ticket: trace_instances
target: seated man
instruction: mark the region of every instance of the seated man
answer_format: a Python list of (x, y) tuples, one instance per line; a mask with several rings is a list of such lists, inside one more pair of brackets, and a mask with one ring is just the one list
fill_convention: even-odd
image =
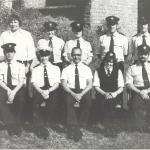
[(150, 131), (148, 128), (150, 124), (150, 84), (150, 63), (148, 63), (148, 62), (150, 47), (144, 44), (141, 45), (137, 47), (138, 55), (138, 60), (136, 63), (129, 67), (126, 76), (126, 84), (128, 89), (132, 91), (132, 106), (136, 121), (137, 128), (139, 128), (141, 132), (142, 131)]
[[(76, 141), (80, 140), (82, 138), (82, 134), (79, 128), (79, 127), (84, 126), (84, 128), (87, 124), (90, 112), (91, 104), (90, 94), (89, 92), (92, 87), (92, 73), (90, 68), (82, 63), (81, 60), (82, 52), (81, 54), (81, 49), (77, 47), (74, 47), (72, 50), (71, 55), (73, 60), (72, 64), (63, 69), (61, 78), (62, 82), (62, 85), (64, 89), (66, 92), (65, 98), (67, 107), (67, 118), (68, 134), (68, 138), (73, 139)], [(77, 110), (77, 114), (76, 112)]]
[(14, 135), (12, 134), (20, 135), (21, 131), (21, 123), (23, 108), (25, 101), (25, 90), (23, 84), (24, 86), (25, 76), (25, 66), (15, 60), (14, 59), (15, 51), (14, 47), (17, 45), (13, 43), (8, 43), (1, 46), (4, 51), (5, 61), (1, 63), (0, 64), (0, 87), (1, 85), (0, 92), (0, 112), (2, 116), (4, 123), (8, 128), (8, 133)]
[[(98, 104), (97, 105), (99, 112), (97, 113), (98, 117), (101, 117), (102, 121), (116, 117), (116, 112), (118, 107), (118, 103), (120, 103), (121, 102), (122, 94), (124, 86), (124, 82), (123, 75), (120, 69), (118, 69), (118, 68), (115, 62), (116, 62), (115, 52), (107, 52), (107, 53), (103, 61), (100, 66), (95, 72), (94, 77), (94, 81), (93, 86), (95, 87), (96, 91), (96, 100)], [(99, 119), (101, 118), (96, 118)]]
[[(50, 52), (45, 44), (41, 44), (44, 46), (38, 51), (38, 55), (40, 63), (40, 64), (34, 68), (33, 68), (32, 72), (31, 81), (35, 90), (33, 97), (33, 122), (35, 131), (35, 135), (36, 133), (38, 137), (41, 137), (45, 139), (49, 136), (49, 132), (48, 131), (44, 126), (44, 117), (49, 120), (53, 117), (56, 106), (55, 92), (58, 87), (59, 87), (60, 81), (60, 71), (59, 67), (56, 66), (51, 64), (49, 61), (50, 57)], [(45, 117), (42, 112), (43, 108), (46, 114), (45, 115)]]

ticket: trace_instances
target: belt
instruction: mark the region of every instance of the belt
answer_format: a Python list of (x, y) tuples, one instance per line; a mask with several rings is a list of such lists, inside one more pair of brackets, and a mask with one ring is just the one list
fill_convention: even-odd
[(27, 65), (27, 63), (32, 63), (32, 60), (25, 61), (17, 60), (17, 62)]
[(80, 93), (84, 90), (80, 89), (78, 92), (76, 89), (73, 89), (71, 88), (72, 91), (76, 93)]
[(43, 87), (39, 87), (43, 90), (47, 90), (52, 86), (45, 87), (44, 85)]
[(17, 60), (17, 62), (27, 65), (27, 62), (29, 61), (25, 61)]
[(149, 88), (143, 87), (136, 87), (137, 89), (142, 90), (148, 89)]

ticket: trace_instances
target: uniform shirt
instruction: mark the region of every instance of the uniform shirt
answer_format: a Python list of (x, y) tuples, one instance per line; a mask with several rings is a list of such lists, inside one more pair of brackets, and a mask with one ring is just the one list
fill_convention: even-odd
[[(92, 52), (92, 48), (90, 43), (82, 38), (79, 38), (80, 43), (80, 47), (82, 51), (81, 61), (87, 63), (85, 62), (89, 59), (88, 58), (93, 56)], [(72, 59), (71, 54), (72, 48), (77, 47), (77, 39), (73, 40), (71, 40), (67, 41), (65, 45), (64, 50), (63, 56), (67, 57), (67, 61), (72, 62)]]
[[(140, 64), (137, 64), (130, 66), (127, 71), (126, 78), (126, 84), (131, 84), (137, 87), (144, 87), (144, 85), (142, 73), (142, 65)], [(145, 66), (148, 76), (150, 82), (150, 63), (147, 62), (146, 61)]]
[[(150, 46), (150, 35), (147, 31), (145, 34), (141, 34), (141, 33), (136, 35), (132, 37), (131, 46), (131, 50), (133, 53), (133, 58), (134, 60), (137, 59), (137, 47), (141, 45), (142, 45), (143, 39), (143, 35), (145, 35), (145, 39), (148, 46)], [(150, 61), (150, 58), (149, 59)]]
[[(24, 78), (25, 80), (25, 68), (24, 64), (22, 64), (14, 60), (10, 63), (11, 71), (12, 79), (11, 77), (12, 83), (12, 85), (17, 86), (20, 81), (20, 80)], [(7, 84), (7, 73), (8, 63), (6, 62), (1, 62), (0, 65), (0, 81), (1, 81)]]
[[(91, 69), (87, 66), (80, 62), (78, 65), (79, 78), (80, 88), (81, 89), (85, 89), (87, 85), (87, 79), (91, 79), (93, 78)], [(70, 88), (75, 89), (75, 64), (73, 63), (71, 64), (65, 68), (63, 69), (61, 79), (67, 80), (67, 86)]]
[[(123, 75), (121, 71), (122, 70), (118, 70), (118, 88), (123, 87), (124, 87), (124, 82)], [(98, 87), (100, 87), (100, 79), (98, 75), (98, 73), (99, 72), (95, 71), (94, 76), (93, 86)], [(107, 70), (105, 69), (106, 74), (107, 72)], [(111, 70), (114, 68), (110, 67), (113, 68), (109, 70), (113, 71)], [(108, 84), (108, 86), (109, 86), (109, 85)]]
[[(56, 66), (51, 64), (49, 61), (46, 65), (47, 73), (50, 85), (51, 86), (52, 86), (56, 83), (60, 83), (60, 71), (59, 67)], [(41, 64), (40, 65), (34, 68), (33, 68), (32, 72), (31, 81), (32, 83), (36, 83), (38, 87), (43, 87), (44, 85), (44, 66), (45, 65)]]
[[(127, 55), (128, 55), (128, 41), (127, 37), (117, 32), (116, 31), (113, 35), (114, 43), (114, 53), (116, 54), (117, 62), (124, 61), (124, 56)], [(102, 59), (104, 58), (106, 54), (109, 50), (110, 43), (111, 37), (109, 33), (107, 34), (103, 34), (105, 35), (100, 36), (99, 41), (100, 39), (100, 49), (97, 53), (97, 54), (101, 54)]]
[[(36, 57), (35, 52), (35, 48), (33, 39), (30, 33), (30, 32), (27, 31), (22, 29), (18, 29), (16, 32), (12, 32), (9, 30), (6, 31), (1, 34), (0, 39), (0, 46), (7, 43), (14, 43), (16, 44), (15, 48), (16, 52), (15, 57), (14, 59), (24, 61), (26, 61), (34, 59)], [(0, 56), (3, 56), (3, 49), (0, 49)]]
[[(62, 57), (61, 59), (63, 49), (65, 44), (65, 43), (62, 39), (57, 37), (58, 36), (53, 36), (52, 39), (53, 49), (50, 49), (53, 51), (54, 61), (53, 63), (61, 63), (62, 61)], [(49, 45), (49, 40), (47, 40), (47, 44)], [(38, 44), (40, 41), (39, 39), (39, 41)], [(42, 38), (41, 40), (43, 40)]]

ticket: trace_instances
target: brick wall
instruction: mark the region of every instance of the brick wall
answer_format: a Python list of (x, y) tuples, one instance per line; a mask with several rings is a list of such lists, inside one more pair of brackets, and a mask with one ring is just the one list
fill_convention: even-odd
[(136, 33), (137, 31), (137, 25), (138, 7), (138, 0), (91, 0), (90, 5), (91, 5), (90, 14), (90, 20), (92, 27), (99, 25), (104, 23), (105, 16), (106, 17), (110, 15), (114, 15), (119, 17), (120, 19), (119, 25), (121, 29), (121, 31), (127, 35), (128, 36), (130, 36)]

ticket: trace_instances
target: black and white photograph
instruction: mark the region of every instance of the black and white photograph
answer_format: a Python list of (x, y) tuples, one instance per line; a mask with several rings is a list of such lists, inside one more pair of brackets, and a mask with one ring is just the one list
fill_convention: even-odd
[(150, 149), (150, 43), (150, 0), (0, 0), (0, 149)]

